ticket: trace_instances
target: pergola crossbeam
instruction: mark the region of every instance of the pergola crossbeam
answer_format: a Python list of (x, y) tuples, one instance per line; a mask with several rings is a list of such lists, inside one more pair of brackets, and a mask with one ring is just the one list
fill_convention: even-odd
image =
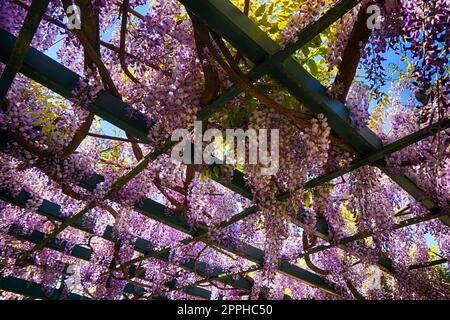
[[(48, 242), (45, 247), (52, 250), (60, 252), (85, 261), (91, 261), (93, 254), (92, 250), (80, 245), (71, 245), (68, 241), (54, 238)], [(35, 230), (27, 232), (17, 225), (12, 225), (9, 230), (9, 234), (19, 239), (36, 244), (40, 243), (47, 235), (42, 232)], [(211, 292), (202, 288), (196, 286), (186, 287), (184, 291), (189, 294), (198, 297), (205, 299), (209, 299), (211, 296)], [(126, 293), (132, 293), (134, 294), (145, 293), (145, 290), (136, 285), (130, 283), (125, 286), (124, 291)], [(148, 281), (145, 276), (140, 274), (137, 278)], [(128, 270), (129, 274), (133, 274), (133, 270)]]
[[(387, 167), (383, 160), (387, 156), (449, 127), (448, 118), (385, 146), (379, 137), (367, 127), (357, 128), (351, 123), (349, 112), (341, 101), (331, 98), (324, 87), (290, 56), (312, 40), (362, 0), (341, 0), (316, 21), (308, 25), (300, 34), (298, 40), (282, 49), (228, 0), (179, 0), (191, 13), (202, 20), (215, 32), (225, 39), (256, 65), (247, 75), (253, 83), (268, 74), (315, 114), (324, 114), (335, 133), (357, 152), (357, 158), (349, 167), (336, 170), (307, 182), (306, 188), (314, 188), (340, 176), (366, 165), (376, 166), (431, 212), (428, 216), (403, 220), (394, 229), (401, 228), (438, 218), (446, 225), (450, 226), (449, 212), (439, 207), (433, 199), (422, 190), (410, 178)], [(6, 31), (0, 29), (0, 61), (7, 63), (0, 80), (0, 103), (4, 99), (17, 73), (21, 73), (67, 99), (72, 99), (81, 77), (29, 45), (50, 1), (37, 1), (33, 0), (19, 35), (17, 39)], [(191, 236), (181, 242), (187, 244), (200, 241), (211, 247), (230, 252), (256, 264), (256, 270), (260, 270), (264, 264), (265, 251), (240, 241), (237, 245), (217, 243), (208, 239), (208, 227), (201, 224), (195, 228), (178, 212), (150, 199), (144, 199), (133, 206), (135, 210), (146, 216)], [(148, 132), (151, 125), (136, 109), (130, 117), (131, 106), (107, 92), (101, 92), (88, 107), (89, 111), (120, 128), (143, 143), (149, 143)], [(92, 234), (94, 230), (82, 221), (64, 217), (56, 203), (44, 200), (37, 213), (55, 219), (63, 224), (50, 235), (37, 231), (24, 235), (15, 226), (9, 231), (20, 239), (37, 244), (32, 250), (38, 250), (44, 247), (67, 254), (67, 241), (57, 240), (56, 235), (66, 227), (70, 226)], [(250, 291), (253, 285), (245, 278), (227, 276), (221, 268), (211, 268), (205, 263), (190, 259), (182, 264), (183, 268), (205, 278), (210, 277), (235, 288)], [(282, 259), (278, 266), (278, 272), (334, 295), (339, 295), (323, 277)], [(17, 278), (0, 278), (0, 289), (13, 292), (25, 292), (27, 296), (45, 299), (41, 292), (49, 292), (43, 286)], [(198, 116), (198, 120), (206, 120), (242, 91), (238, 85), (234, 85), (203, 109)], [(230, 183), (213, 174), (213, 179), (242, 196), (252, 200), (252, 192), (247, 186), (242, 172), (235, 170)], [(138, 237), (133, 248), (143, 254), (139, 261), (152, 257), (170, 262), (170, 249), (152, 250), (149, 241)], [(343, 239), (337, 244), (326, 244), (311, 248), (300, 256), (324, 251), (336, 245), (346, 251), (349, 243), (372, 236), (367, 233), (360, 233)], [(13, 197), (8, 189), (0, 189), (0, 199), (24, 207), (31, 195), (23, 190), (17, 197)], [(221, 224), (220, 228), (224, 228), (258, 211), (258, 206), (254, 205)], [(93, 252), (80, 245), (76, 245), (69, 251), (71, 256), (87, 261), (91, 259)], [(327, 222), (319, 216), (316, 227), (316, 236), (330, 243)], [(207, 299), (212, 295), (209, 291), (193, 285), (184, 289), (186, 293)], [(82, 187), (91, 191), (105, 179), (96, 174), (81, 183)], [(383, 254), (378, 261), (378, 266), (385, 271), (393, 273), (393, 262)], [(447, 263), (446, 258), (409, 266), (411, 270)], [(112, 227), (108, 226), (101, 238), (118, 243), (113, 234)], [(12, 140), (8, 133), (0, 130), (0, 150), (7, 143)], [(145, 165), (168, 150), (156, 150), (144, 159)], [(127, 284), (126, 292), (142, 292), (142, 288)], [(305, 229), (301, 215), (290, 221)], [(132, 171), (119, 180), (129, 181), (136, 170)], [(291, 195), (287, 193), (278, 196), (279, 201), (287, 200)], [(69, 294), (69, 299), (78, 300), (86, 297)], [(135, 259), (124, 264), (128, 268), (134, 268)], [(123, 184), (109, 192), (115, 202), (113, 193), (121, 188)], [(24, 282), (28, 286), (25, 291)]]
[[(63, 299), (70, 300), (91, 300), (87, 297), (78, 295), (79, 294), (70, 293), (66, 296), (61, 292), (57, 289), (51, 289), (44, 286), (40, 284), (33, 282), (10, 276), (6, 277), (0, 277), (0, 290), (6, 291), (25, 296), (30, 298), (44, 300), (59, 300)], [(50, 295), (49, 292), (53, 292)]]

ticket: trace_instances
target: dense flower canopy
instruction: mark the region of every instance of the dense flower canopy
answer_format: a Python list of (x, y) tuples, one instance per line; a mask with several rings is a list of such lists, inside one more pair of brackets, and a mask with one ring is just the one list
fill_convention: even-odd
[[(80, 76), (76, 88), (64, 94), (51, 89), (51, 83), (25, 70), (17, 74), (0, 106), (0, 278), (20, 278), (41, 285), (49, 296), (59, 289), (63, 300), (73, 294), (92, 299), (152, 299), (159, 296), (174, 299), (374, 299), (450, 299), (448, 260), (450, 252), (450, 134), (449, 127), (450, 61), (450, 0), (362, 0), (324, 27), (321, 33), (292, 53), (292, 59), (327, 89), (320, 92), (332, 106), (344, 104), (348, 111), (348, 125), (354, 133), (368, 136), (369, 127), (386, 147), (431, 125), (434, 129), (418, 139), (359, 166), (353, 167), (367, 153), (357, 149), (348, 138), (342, 137), (329, 113), (311, 109), (312, 99), (303, 98), (272, 76), (250, 79), (247, 73), (256, 66), (254, 61), (189, 8), (190, 1), (160, 0), (125, 0), (67, 1), (51, 0), (30, 45)], [(279, 171), (273, 176), (261, 175), (261, 164), (227, 165), (187, 165), (171, 159), (168, 144), (173, 131), (181, 127), (192, 131), (195, 119), (201, 119), (207, 128), (279, 129)], [(288, 50), (305, 36), (305, 29), (344, 1), (330, 0), (231, 0), (243, 15), (265, 32), (278, 50)], [(0, 0), (0, 23), (2, 43), (8, 34), (20, 38), (32, 0)], [(74, 3), (80, 7), (81, 29), (68, 29), (66, 8)], [(103, 117), (114, 112), (113, 102), (124, 109), (133, 129)], [(379, 26), (368, 29), (368, 7), (380, 9)], [(0, 290), (1, 299), (22, 299), (23, 295)], [(0, 71), (7, 70), (8, 57), (2, 44)], [(107, 97), (103, 112), (90, 106)], [(237, 86), (240, 93), (218, 99)], [(124, 130), (113, 128), (105, 119)]]

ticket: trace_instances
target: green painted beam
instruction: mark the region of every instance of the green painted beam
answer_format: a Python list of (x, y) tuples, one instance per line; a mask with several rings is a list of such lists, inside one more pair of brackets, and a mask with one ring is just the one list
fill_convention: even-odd
[[(79, 245), (76, 245), (72, 248), (68, 242), (69, 241), (61, 240), (55, 241), (53, 240), (46, 245), (47, 248), (63, 253), (67, 255), (87, 261), (90, 261), (92, 254), (91, 250)], [(16, 225), (12, 225), (8, 230), (8, 234), (20, 240), (29, 242), (33, 243), (37, 243), (42, 240), (45, 236), (45, 234), (34, 229), (32, 232), (25, 232), (20, 226)], [(145, 292), (142, 287), (138, 287), (132, 284), (127, 284), (124, 289), (124, 292), (131, 294), (143, 293)], [(65, 263), (62, 273), (65, 277), (70, 276), (68, 272), (70, 265)], [(32, 260), (28, 261), (32, 264)]]
[(49, 3), (49, 0), (33, 0), (24, 21), (18, 37), (12, 50), (12, 53), (0, 78), (0, 104), (2, 103), (17, 73), (18, 73), (22, 66), (23, 61), (36, 31)]
[[(165, 207), (149, 199), (146, 199), (135, 206), (135, 210), (155, 220), (168, 225), (182, 232), (190, 235), (193, 237), (197, 237), (208, 232), (207, 226), (203, 226), (202, 228), (192, 229), (192, 228), (183, 216), (178, 213), (174, 212), (168, 215), (168, 208)], [(261, 265), (264, 263), (264, 252), (257, 248), (244, 243), (239, 243), (236, 247), (229, 244), (211, 242), (206, 238), (200, 238), (204, 243), (212, 245), (228, 251)], [(293, 278), (304, 282), (310, 285), (330, 293), (336, 294), (332, 288), (320, 277), (313, 273), (292, 265), (292, 267), (286, 273)]]
[[(441, 209), (439, 212), (431, 213), (425, 216), (420, 217), (416, 217), (405, 220), (395, 225), (393, 229), (396, 230), (439, 218), (449, 214), (449, 209)], [(357, 233), (357, 234), (347, 237), (341, 240), (337, 245), (341, 248), (345, 250), (346, 245), (352, 242), (364, 239), (373, 236), (369, 233)], [(307, 253), (311, 254), (323, 251), (331, 248), (335, 246), (334, 244), (323, 244), (310, 249)], [(315, 234), (322, 239), (329, 242), (328, 233), (328, 229), (320, 231)], [(301, 216), (300, 216), (292, 222), (300, 227), (304, 228), (305, 226), (302, 220)], [(322, 225), (326, 224), (323, 218), (318, 218), (317, 222)], [(387, 263), (392, 264), (392, 262), (386, 261)], [(388, 267), (387, 271), (391, 272)], [(304, 257), (304, 254), (300, 255)], [(381, 259), (385, 259), (383, 256)]]
[[(256, 206), (252, 206), (243, 210), (239, 213), (226, 220), (221, 222), (218, 227), (220, 229), (224, 229), (233, 224), (255, 213), (257, 210)], [(200, 224), (195, 231), (195, 236), (189, 237), (179, 242), (182, 244), (185, 245), (204, 240), (208, 235), (208, 231), (205, 225)], [(149, 255), (143, 255), (123, 263), (121, 265), (111, 269), (112, 270), (131, 266), (147, 259), (153, 256), (153, 254)], [(170, 251), (170, 247), (166, 247), (158, 251), (157, 255), (160, 255)], [(162, 221), (167, 221), (167, 219), (164, 215), (158, 214), (158, 215)], [(175, 211), (174, 214), (178, 214)], [(225, 276), (221, 276), (222, 278)], [(184, 224), (183, 222), (180, 223)]]
[[(6, 277), (0, 277), (0, 290), (10, 292), (28, 297), (35, 299), (46, 300), (61, 300), (63, 296), (61, 292), (57, 289), (54, 290), (52, 294), (48, 294), (53, 289), (44, 287), (43, 285), (32, 282), (18, 278), (10, 276)], [(65, 299), (68, 300), (91, 300), (87, 297), (86, 297), (71, 293), (69, 293)]]
[[(190, 226), (182, 219), (176, 213), (168, 217), (166, 213), (168, 209), (150, 199), (147, 199), (139, 205), (136, 209), (145, 215), (178, 229), (183, 231), (190, 230)], [(448, 126), (448, 121), (445, 121), (431, 126), (408, 136), (392, 144), (386, 146), (379, 152), (375, 155), (367, 157), (372, 160), (377, 160), (381, 155), (385, 156), (397, 150), (401, 147), (405, 147), (419, 140), (429, 136), (433, 132), (434, 132), (440, 127)], [(329, 241), (328, 234), (328, 227), (324, 219), (318, 219), (316, 230), (316, 234), (324, 240)], [(83, 182), (83, 187), (89, 190), (93, 190), (97, 184), (104, 180), (103, 176), (95, 175)], [(392, 262), (382, 256), (378, 262), (378, 266), (387, 272), (393, 273)], [(240, 215), (246, 216), (257, 211), (257, 206), (252, 206), (234, 217), (227, 223), (229, 225), (241, 219)], [(341, 249), (346, 250), (345, 244), (362, 238), (360, 237), (350, 237), (340, 245)], [(249, 253), (250, 260), (258, 263), (263, 257), (263, 253), (259, 252), (259, 257), (254, 258), (254, 254)], [(197, 230), (194, 237), (198, 238), (205, 235), (206, 231)], [(299, 218), (292, 221), (292, 222), (302, 227), (304, 227)], [(318, 247), (314, 252), (318, 252), (327, 249), (331, 246)], [(3, 139), (3, 143), (10, 141), (5, 137), (6, 133), (3, 133)], [(422, 222), (426, 218), (420, 218), (416, 223)], [(152, 256), (154, 254), (144, 255), (144, 258)], [(283, 194), (281, 197), (285, 197)]]
[[(92, 200), (79, 211), (71, 216), (59, 225), (53, 229), (53, 230), (47, 237), (17, 258), (16, 263), (20, 265), (29, 256), (45, 247), (46, 244), (54, 238), (55, 238), (66, 229), (82, 218), (84, 217), (84, 215), (97, 206), (97, 200)], [(134, 178), (147, 167), (152, 158), (152, 153), (149, 153), (141, 160), (130, 170), (123, 175), (108, 187), (108, 190), (102, 198), (103, 200), (108, 199), (126, 185), (130, 181)]]
[[(62, 253), (64, 253), (73, 256), (73, 257), (87, 261), (90, 261), (93, 253), (92, 250), (87, 248), (80, 245), (71, 245), (68, 241), (55, 238), (50, 241), (45, 247)], [(38, 243), (44, 239), (45, 234), (39, 231), (35, 230), (27, 233), (24, 229), (17, 225), (12, 225), (9, 229), (8, 234), (17, 238), (23, 241), (34, 243)]]

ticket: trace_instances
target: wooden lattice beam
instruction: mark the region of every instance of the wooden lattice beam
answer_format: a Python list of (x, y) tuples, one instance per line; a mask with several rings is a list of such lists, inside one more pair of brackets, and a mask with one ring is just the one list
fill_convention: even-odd
[(8, 61), (0, 79), (0, 104), (2, 103), (16, 75), (22, 67), (23, 61), (28, 50), (34, 35), (43, 17), (49, 2), (49, 0), (33, 0), (28, 13), (26, 16), (18, 37), (15, 43)]

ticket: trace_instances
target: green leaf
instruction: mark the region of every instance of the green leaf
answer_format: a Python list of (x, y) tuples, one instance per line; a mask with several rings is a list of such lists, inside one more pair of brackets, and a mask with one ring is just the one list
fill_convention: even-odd
[(258, 17), (262, 15), (264, 13), (265, 9), (265, 4), (261, 4), (256, 10), (255, 12), (255, 16)]

